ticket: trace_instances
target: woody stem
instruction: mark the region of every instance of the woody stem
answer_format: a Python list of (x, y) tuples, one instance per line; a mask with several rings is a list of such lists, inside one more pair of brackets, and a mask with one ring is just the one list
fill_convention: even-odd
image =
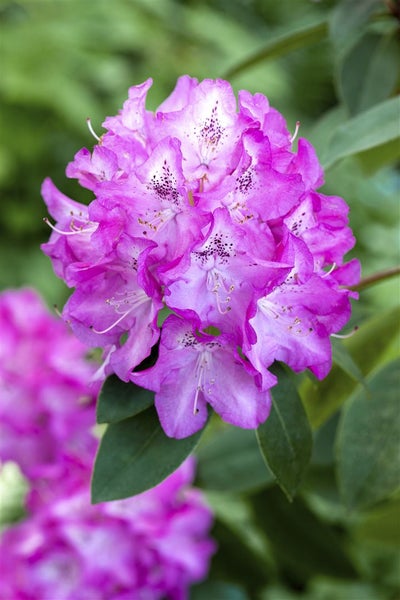
[(360, 291), (365, 289), (371, 286), (391, 278), (395, 276), (400, 274), (400, 265), (398, 265), (382, 271), (380, 271), (368, 276), (362, 279), (357, 285), (351, 286), (350, 290), (351, 289), (355, 291)]

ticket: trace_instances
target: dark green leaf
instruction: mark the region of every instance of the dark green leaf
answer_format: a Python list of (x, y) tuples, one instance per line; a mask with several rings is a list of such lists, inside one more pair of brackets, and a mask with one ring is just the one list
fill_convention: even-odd
[(140, 387), (130, 382), (128, 383), (121, 381), (117, 376), (113, 375), (106, 379), (102, 387), (98, 398), (96, 416), (98, 423), (115, 423), (136, 415), (148, 408), (154, 403), (154, 393)]
[[(397, 307), (381, 313), (365, 322), (352, 337), (342, 342), (349, 352), (356, 364), (358, 364), (364, 376), (368, 374), (379, 365), (393, 357), (394, 353), (391, 348), (396, 345), (399, 338), (400, 308)], [(322, 381), (317, 383), (309, 378), (301, 387), (301, 395), (311, 424), (314, 428), (318, 427), (334, 414), (356, 387), (356, 382), (351, 378), (337, 365), (333, 365), (330, 374)]]
[(92, 484), (92, 501), (96, 503), (129, 497), (140, 493), (158, 484), (179, 467), (196, 446), (201, 435), (201, 431), (187, 438), (179, 440), (167, 437), (160, 425), (156, 410), (152, 407), (132, 417), (108, 426), (100, 444), (95, 463)]
[(273, 59), (304, 47), (318, 42), (326, 37), (328, 29), (327, 21), (325, 19), (300, 28), (298, 27), (273, 39), (265, 46), (260, 50), (240, 63), (230, 69), (225, 73), (224, 78), (230, 79), (247, 69), (251, 68), (263, 61)]
[(251, 598), (256, 597), (256, 592), (267, 584), (269, 573), (268, 563), (261, 558), (246, 541), (246, 539), (239, 535), (230, 527), (217, 518), (212, 531), (212, 536), (218, 541), (218, 551), (214, 557), (212, 562), (210, 576), (213, 579), (225, 580), (244, 587), (251, 593)]
[(334, 446), (336, 437), (336, 433), (339, 420), (339, 414), (336, 413), (320, 427), (314, 432), (314, 439), (313, 450), (311, 459), (311, 463), (313, 466), (324, 467), (332, 467), (335, 461)]
[(341, 581), (336, 578), (317, 578), (310, 586), (310, 596), (303, 600), (386, 600), (390, 597), (384, 588), (378, 584), (364, 581)]
[(332, 338), (332, 352), (333, 362), (337, 365), (353, 379), (359, 383), (365, 386), (365, 381), (362, 373), (359, 367), (354, 360), (351, 355), (347, 348), (340, 339)]
[(341, 124), (333, 133), (327, 152), (322, 161), (325, 169), (329, 168), (340, 159), (385, 144), (390, 141), (399, 138), (399, 129), (400, 97), (395, 97), (382, 102)]
[(369, 177), (385, 165), (394, 164), (400, 159), (400, 144), (398, 139), (395, 139), (377, 147), (358, 154), (357, 158), (362, 169)]
[(352, 115), (359, 113), (388, 98), (394, 90), (399, 75), (400, 57), (399, 42), (394, 35), (381, 35), (371, 32), (364, 35), (349, 51), (343, 58), (339, 73), (339, 86), (343, 100)]
[(332, 13), (329, 25), (329, 29), (331, 40), (338, 48), (342, 48), (348, 38), (358, 34), (361, 28), (369, 19), (370, 15), (378, 9), (382, 8), (382, 4), (381, 0), (341, 0)]
[(257, 430), (257, 437), (261, 452), (267, 464), (275, 476), (280, 486), (288, 498), (292, 499), (301, 482), (310, 460), (312, 448), (312, 435), (310, 426), (295, 384), (292, 375), (278, 365), (271, 370), (278, 376), (278, 384), (272, 390), (273, 401), (270, 416)]
[(302, 585), (313, 575), (325, 575), (343, 578), (354, 575), (354, 569), (346, 554), (340, 538), (332, 528), (322, 521), (312, 512), (308, 508), (301, 499), (297, 498), (292, 503), (288, 503), (277, 487), (259, 492), (250, 498), (255, 520), (260, 526), (272, 548), (274, 555), (284, 570), (285, 577), (295, 585)]
[(398, 397), (400, 386), (400, 359), (390, 363), (371, 377), (368, 381), (368, 392), (361, 388), (354, 393), (345, 409), (338, 429), (337, 448), (337, 461), (340, 492), (347, 507), (351, 509), (369, 506), (381, 500), (396, 490), (400, 483), (399, 440), (400, 442), (400, 414)]
[(197, 476), (201, 487), (212, 490), (240, 492), (251, 490), (274, 482), (275, 478), (261, 458), (254, 431), (237, 428), (231, 426), (221, 431), (218, 431), (214, 437), (198, 450), (198, 463)]
[(313, 125), (308, 136), (309, 139), (314, 146), (318, 155), (323, 163), (323, 157), (326, 152), (333, 134), (337, 127), (341, 125), (348, 117), (346, 107), (342, 104), (335, 106), (321, 115), (321, 116)]
[(365, 514), (358, 521), (353, 530), (355, 537), (362, 542), (375, 542), (398, 548), (400, 547), (400, 498), (392, 501), (388, 502)]
[(192, 587), (190, 591), (190, 600), (209, 600), (213, 599), (217, 600), (249, 600), (249, 597), (242, 588), (232, 584), (219, 581), (208, 581)]

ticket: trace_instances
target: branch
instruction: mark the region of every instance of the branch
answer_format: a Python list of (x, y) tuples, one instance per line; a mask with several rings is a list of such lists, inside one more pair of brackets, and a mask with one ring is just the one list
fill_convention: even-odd
[(391, 278), (400, 274), (400, 265), (375, 273), (364, 278), (356, 285), (349, 288), (355, 291), (360, 291), (365, 289), (375, 284)]

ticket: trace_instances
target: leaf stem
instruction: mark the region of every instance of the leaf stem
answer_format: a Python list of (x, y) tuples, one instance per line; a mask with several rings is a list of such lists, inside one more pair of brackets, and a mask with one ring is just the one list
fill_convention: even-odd
[(388, 269), (375, 273), (364, 278), (356, 285), (349, 288), (355, 291), (360, 291), (365, 289), (371, 286), (393, 277), (400, 274), (400, 265), (398, 265)]
[(229, 80), (245, 70), (252, 67), (264, 60), (276, 58), (298, 49), (321, 41), (328, 35), (328, 24), (325, 18), (319, 21), (282, 34), (274, 38), (262, 48), (229, 69), (225, 73), (223, 78)]

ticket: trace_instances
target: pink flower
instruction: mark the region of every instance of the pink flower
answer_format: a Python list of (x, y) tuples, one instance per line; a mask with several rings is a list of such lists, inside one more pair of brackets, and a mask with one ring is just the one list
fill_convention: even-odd
[[(269, 373), (269, 380), (264, 383), (264, 389), (257, 384), (257, 372), (248, 361), (243, 360), (237, 352), (234, 338), (223, 334), (216, 336), (195, 333), (190, 323), (171, 315), (164, 323), (158, 361), (152, 369), (132, 374), (132, 380), (138, 384), (155, 391), (155, 402), (162, 426), (168, 436), (179, 438), (187, 437), (203, 427), (207, 418), (207, 402), (226, 422), (247, 428), (255, 428), (266, 419), (269, 413), (271, 400), (268, 390), (276, 381), (273, 375)], [(177, 394), (177, 381), (181, 382)]]
[(98, 386), (87, 383), (93, 378), (95, 366), (85, 359), (85, 347), (70, 332), (61, 320), (51, 315), (34, 290), (18, 290), (0, 293), (0, 460), (17, 462), (31, 487), (25, 505), (27, 515), (24, 521), (10, 526), (0, 535), (0, 600), (53, 600), (122, 599), (135, 598), (146, 600), (169, 598), (179, 600), (187, 598), (189, 586), (206, 576), (215, 544), (209, 537), (212, 515), (199, 490), (192, 487), (195, 465), (193, 459), (188, 459), (177, 471), (156, 487), (134, 498), (93, 506), (90, 502), (90, 482), (92, 466), (98, 442), (91, 431), (95, 423), (95, 399)]
[(36, 292), (28, 289), (6, 291), (0, 294), (0, 439), (0, 459), (4, 461), (11, 460), (17, 463), (26, 477), (32, 481), (39, 481), (45, 472), (47, 477), (59, 480), (62, 473), (67, 472), (73, 462), (76, 466), (76, 473), (90, 465), (96, 445), (96, 441), (90, 430), (94, 422), (93, 413), (98, 386), (88, 384), (97, 367), (85, 360), (86, 347), (68, 331), (66, 326), (58, 317), (51, 315)]
[(64, 495), (56, 495), (44, 506), (36, 510), (25, 520), (4, 531), (0, 540), (0, 600), (52, 600), (123, 599), (154, 600), (166, 598), (173, 600), (186, 600), (190, 585), (206, 577), (210, 558), (215, 550), (215, 544), (208, 536), (212, 516), (199, 491), (190, 487), (194, 474), (194, 461), (188, 460), (173, 474), (157, 487), (133, 498), (92, 506), (89, 497), (89, 470), (85, 484)]
[[(284, 361), (296, 371), (307, 369), (324, 378), (331, 366), (330, 335), (339, 331), (350, 318), (350, 298), (357, 296), (345, 288), (359, 281), (359, 262), (345, 263), (344, 256), (355, 242), (348, 224), (348, 207), (341, 198), (320, 194), (317, 190), (323, 183), (323, 172), (310, 142), (299, 138), (297, 151), (292, 150), (293, 139), (282, 116), (263, 95), (240, 91), (238, 104), (228, 81), (197, 80), (184, 75), (155, 113), (146, 110), (145, 103), (151, 80), (129, 89), (129, 97), (119, 115), (105, 119), (105, 132), (91, 154), (84, 148), (67, 167), (67, 174), (92, 190), (96, 198), (86, 207), (66, 198), (46, 179), (42, 193), (56, 224), (44, 251), (51, 257), (56, 273), (75, 289), (64, 310), (64, 316), (83, 343), (104, 348), (104, 374), (115, 373), (125, 381), (132, 379), (155, 391), (157, 411), (168, 435), (182, 437), (204, 426), (207, 402), (226, 420), (242, 427), (255, 427), (268, 415), (266, 395), (276, 380), (267, 369), (276, 360)], [(235, 388), (241, 391), (230, 399), (217, 382), (210, 396), (204, 380), (196, 378), (197, 349), (172, 341), (172, 327), (190, 332), (201, 348), (208, 331), (214, 331), (215, 359), (225, 380), (225, 390)], [(153, 370), (137, 375), (134, 370), (160, 341), (160, 358)], [(164, 305), (180, 322), (169, 320), (161, 332), (158, 315)], [(180, 364), (191, 364), (194, 370), (177, 367), (163, 354), (166, 347)], [(193, 396), (199, 410), (193, 414)]]

